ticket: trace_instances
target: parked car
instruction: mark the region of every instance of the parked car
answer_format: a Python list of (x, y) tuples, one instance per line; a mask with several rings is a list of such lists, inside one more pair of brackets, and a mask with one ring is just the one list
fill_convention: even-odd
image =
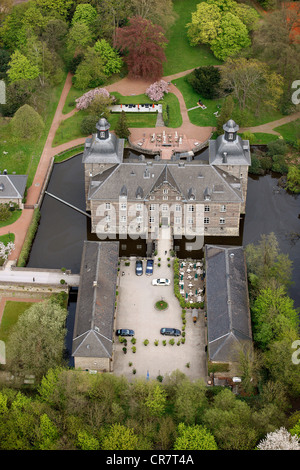
[(169, 279), (165, 279), (161, 278), (162, 279), (153, 279), (152, 281), (152, 285), (157, 286), (166, 286), (170, 285), (170, 281)]
[(116, 331), (116, 335), (119, 336), (134, 336), (134, 330), (128, 329), (117, 329)]
[(141, 275), (143, 274), (143, 262), (140, 260), (136, 260), (136, 265), (135, 269), (136, 275), (140, 276)]
[(160, 333), (163, 335), (175, 336), (179, 336), (181, 335), (181, 331), (177, 329), (173, 328), (161, 328)]
[(153, 274), (153, 270), (154, 262), (152, 259), (148, 259), (147, 261), (146, 268), (146, 275), (151, 275)]

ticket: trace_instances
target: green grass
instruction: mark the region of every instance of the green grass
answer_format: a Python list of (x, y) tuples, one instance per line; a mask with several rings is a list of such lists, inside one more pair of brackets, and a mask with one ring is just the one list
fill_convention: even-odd
[[(65, 76), (61, 83), (57, 86), (50, 89), (48, 102), (43, 117), (45, 124), (44, 129), (39, 139), (31, 141), (20, 139), (12, 135), (11, 128), (9, 120), (2, 119), (0, 123), (0, 148), (1, 162), (0, 171), (7, 169), (8, 173), (12, 173), (14, 171), (18, 174), (27, 174), (28, 178), (27, 187), (31, 186), (49, 131), (65, 81)], [(8, 152), (6, 156), (3, 152)]]
[(68, 150), (56, 155), (54, 158), (54, 162), (57, 163), (63, 162), (84, 151), (84, 145), (80, 145), (72, 148)]
[(172, 128), (176, 128), (181, 126), (182, 124), (182, 118), (181, 114), (179, 101), (176, 95), (172, 93), (169, 93), (164, 95), (164, 103), (168, 105), (169, 107), (169, 120), (168, 127)]
[(32, 306), (32, 302), (7, 301), (4, 310), (0, 326), (0, 339), (3, 341), (7, 341), (11, 330), (13, 326), (17, 323), (19, 316)]
[(203, 45), (191, 46), (187, 37), (187, 33), (186, 24), (191, 21), (191, 16), (192, 12), (196, 11), (197, 4), (200, 3), (200, 0), (173, 0), (174, 9), (178, 16), (177, 19), (170, 29), (170, 34), (168, 38), (169, 42), (167, 45), (165, 52), (167, 61), (164, 65), (164, 70), (163, 72), (165, 76), (206, 65), (214, 65), (222, 63), (214, 57), (208, 46)]
[(250, 143), (253, 145), (264, 145), (269, 143), (278, 139), (278, 136), (273, 134), (263, 133), (253, 133), (254, 137), (255, 135), (255, 139), (252, 144), (252, 142)]
[(274, 129), (276, 131), (280, 133), (285, 140), (289, 141), (298, 142), (296, 141), (300, 139), (300, 119), (291, 122), (280, 126)]
[[(53, 141), (53, 147), (54, 147), (81, 137), (87, 137), (81, 133), (80, 125), (82, 120), (87, 114), (87, 111), (79, 111), (69, 118), (64, 121), (62, 121), (57, 131)], [(157, 117), (157, 113), (127, 113), (127, 119), (128, 127), (136, 128), (155, 127)], [(111, 113), (109, 120), (110, 126), (111, 124), (110, 130), (114, 130), (120, 115), (119, 113)]]
[(15, 238), (15, 234), (14, 233), (11, 233), (7, 234), (0, 236), (0, 242), (4, 243), (4, 245), (7, 245), (8, 242), (14, 242)]
[[(205, 99), (201, 97), (201, 100), (207, 109), (196, 108), (188, 112), (189, 118), (191, 123), (198, 126), (211, 126), (215, 127), (217, 122), (216, 116), (213, 113), (219, 110), (218, 106), (222, 106), (223, 99), (209, 100)], [(172, 81), (177, 87), (181, 92), (184, 98), (187, 109), (195, 107), (200, 97), (199, 95), (187, 81), (185, 76), (180, 78)]]
[(9, 219), (5, 221), (0, 221), (0, 228), (3, 227), (7, 226), (12, 224), (18, 220), (22, 213), (22, 210), (18, 209), (17, 209), (13, 211), (12, 211)]

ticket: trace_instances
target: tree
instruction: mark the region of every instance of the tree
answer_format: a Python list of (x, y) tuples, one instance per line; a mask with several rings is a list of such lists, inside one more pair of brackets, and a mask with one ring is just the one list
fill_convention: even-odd
[(293, 300), (286, 296), (284, 287), (272, 288), (269, 287), (261, 290), (252, 307), (252, 318), (254, 327), (253, 336), (254, 334), (254, 339), (261, 349), (265, 350), (273, 341), (283, 339), (288, 332), (293, 330), (297, 332), (299, 325), (298, 313), (293, 307)]
[(217, 37), (211, 41), (211, 49), (214, 55), (219, 59), (224, 60), (230, 56), (235, 55), (243, 49), (250, 46), (251, 42), (249, 37), (247, 28), (244, 24), (238, 17), (231, 13), (227, 11), (222, 17), (220, 22), (220, 26)]
[(169, 88), (168, 84), (165, 80), (161, 80), (156, 82), (155, 82), (148, 87), (145, 93), (152, 101), (158, 101), (164, 98), (164, 93), (168, 93), (169, 92)]
[(67, 37), (67, 48), (69, 55), (73, 57), (73, 56), (85, 51), (87, 47), (92, 45), (93, 39), (93, 33), (89, 27), (86, 23), (76, 22), (69, 30)]
[(123, 111), (122, 111), (118, 120), (115, 128), (115, 132), (119, 138), (121, 138), (128, 139), (128, 138), (130, 135), (131, 134), (129, 129), (128, 128), (126, 113)]
[(237, 53), (251, 44), (251, 42), (248, 34), (259, 17), (253, 8), (245, 5), (240, 7), (234, 0), (208, 0), (197, 5), (197, 10), (192, 13), (192, 21), (185, 26), (188, 28), (187, 34), (192, 46), (199, 44), (208, 44), (215, 56), (219, 59), (224, 60), (228, 57)]
[(220, 92), (219, 88), (220, 86), (221, 74), (219, 69), (215, 67), (211, 66), (205, 66), (195, 69), (188, 77), (188, 81), (197, 93), (199, 93), (203, 98), (212, 99), (218, 97)]
[(192, 12), (192, 21), (185, 26), (188, 28), (187, 34), (191, 45), (195, 46), (200, 43), (205, 44), (211, 44), (212, 41), (217, 38), (218, 32), (220, 25), (222, 15), (220, 10), (217, 5), (206, 2), (198, 3), (196, 12)]
[(94, 46), (94, 50), (98, 53), (101, 58), (103, 62), (103, 71), (108, 77), (115, 73), (119, 73), (122, 67), (123, 62), (119, 55), (109, 44), (105, 39), (101, 39), (96, 42)]
[(179, 383), (176, 387), (175, 397), (174, 404), (174, 411), (178, 420), (190, 425), (196, 424), (206, 406), (207, 402), (205, 394), (205, 387), (202, 381), (196, 381), (193, 383), (186, 379)]
[(101, 86), (106, 80), (106, 76), (103, 69), (104, 65), (103, 60), (93, 47), (89, 47), (86, 52), (83, 59), (78, 66), (75, 73), (74, 78), (74, 87), (83, 90), (90, 87), (92, 88)]
[(65, 323), (67, 314), (67, 310), (60, 307), (56, 302), (50, 300), (37, 303), (33, 305), (19, 317), (17, 322), (12, 329), (7, 345), (7, 357), (10, 371), (14, 373), (29, 374), (33, 374), (38, 383), (45, 373), (51, 368), (63, 364), (63, 359), (65, 335)]
[(159, 79), (162, 75), (163, 67), (163, 63), (166, 59), (164, 48), (167, 43), (167, 39), (165, 38), (163, 29), (159, 26), (151, 23), (151, 21), (140, 17), (133, 17), (129, 19), (129, 25), (122, 28), (118, 28), (116, 38), (115, 44), (122, 52), (127, 53), (125, 60), (127, 64), (130, 76), (136, 78)]
[(250, 291), (250, 295), (256, 296), (260, 291), (260, 290), (269, 286), (269, 285), (286, 288), (290, 285), (292, 274), (292, 262), (287, 255), (280, 253), (278, 241), (274, 233), (270, 233), (269, 235), (261, 235), (260, 239), (257, 245), (252, 244), (248, 244), (245, 249), (248, 274), (251, 288)]
[(264, 439), (260, 441), (257, 447), (258, 450), (300, 450), (300, 446), (299, 437), (296, 435), (293, 436), (283, 427), (278, 430), (267, 434), (267, 435)]
[(296, 193), (300, 193), (300, 167), (295, 165), (290, 165), (288, 169), (287, 179), (287, 183), (286, 188), (292, 192)]
[(149, 20), (153, 23), (159, 25), (167, 32), (176, 19), (176, 15), (173, 10), (173, 4), (171, 0), (129, 0), (130, 5), (134, 16), (139, 16)]
[(110, 95), (108, 91), (104, 88), (97, 88), (90, 90), (75, 100), (76, 104), (76, 108), (80, 110), (84, 110), (88, 108), (90, 106), (94, 99), (97, 95), (101, 95), (105, 97), (106, 98), (110, 98)]
[(33, 80), (39, 76), (40, 72), (38, 66), (32, 64), (20, 51), (16, 50), (12, 55), (9, 64), (9, 68), (7, 72), (10, 82), (13, 82), (21, 80)]
[(37, 5), (45, 16), (49, 16), (51, 15), (61, 17), (64, 19), (66, 18), (71, 8), (74, 4), (74, 0), (35, 0), (36, 5)]
[(178, 427), (177, 436), (174, 446), (174, 450), (217, 450), (217, 446), (215, 440), (213, 436), (205, 427), (197, 425), (193, 426), (187, 426), (183, 423), (179, 423)]
[(234, 109), (234, 101), (232, 95), (228, 95), (224, 100), (224, 101), (222, 105), (220, 113), (217, 119), (217, 131), (218, 135), (222, 135), (224, 133), (223, 126), (228, 120), (232, 118), (232, 116)]
[(25, 104), (20, 108), (17, 111), (11, 121), (11, 127), (14, 135), (21, 140), (22, 139), (30, 140), (35, 139), (39, 137), (44, 127), (44, 123), (41, 116), (29, 105)]
[(210, 431), (214, 436), (219, 449), (224, 450), (252, 450), (258, 438), (258, 433), (254, 425), (252, 418), (252, 410), (246, 403), (236, 398), (234, 394), (230, 390), (224, 389), (215, 397), (213, 405), (205, 410), (203, 418), (203, 423)]
[(120, 424), (113, 424), (109, 429), (106, 435), (103, 440), (102, 445), (102, 450), (136, 450), (138, 443), (138, 437), (131, 428), (129, 428)]
[(97, 11), (93, 6), (88, 3), (84, 3), (86, 4), (78, 4), (76, 7), (72, 20), (72, 24), (78, 23), (84, 23), (89, 26), (92, 25), (97, 16)]

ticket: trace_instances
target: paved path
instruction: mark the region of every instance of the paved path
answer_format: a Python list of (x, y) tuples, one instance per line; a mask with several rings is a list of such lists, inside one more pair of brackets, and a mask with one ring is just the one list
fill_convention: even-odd
[(31, 270), (27, 268), (16, 268), (12, 267), (11, 263), (7, 263), (7, 265), (4, 270), (0, 270), (0, 282), (6, 282), (20, 284), (41, 284), (57, 286), (62, 284), (60, 283), (61, 279), (65, 280), (67, 285), (72, 286), (78, 287), (79, 283), (80, 275), (76, 274), (65, 274), (56, 270)]
[(249, 127), (245, 127), (240, 129), (240, 132), (250, 131), (251, 133), (258, 132), (267, 133), (276, 135), (280, 135), (280, 133), (279, 132), (274, 130), (276, 128), (280, 126), (296, 120), (300, 118), (300, 112), (297, 112), (291, 115), (287, 116), (286, 116), (278, 120), (273, 121), (262, 125)]

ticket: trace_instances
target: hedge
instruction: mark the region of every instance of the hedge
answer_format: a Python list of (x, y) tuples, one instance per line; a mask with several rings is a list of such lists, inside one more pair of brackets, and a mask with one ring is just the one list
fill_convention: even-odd
[(32, 220), (28, 229), (23, 246), (22, 247), (20, 255), (18, 261), (17, 266), (20, 267), (25, 267), (27, 262), (32, 245), (36, 232), (37, 231), (40, 218), (40, 211), (37, 207), (34, 211)]

